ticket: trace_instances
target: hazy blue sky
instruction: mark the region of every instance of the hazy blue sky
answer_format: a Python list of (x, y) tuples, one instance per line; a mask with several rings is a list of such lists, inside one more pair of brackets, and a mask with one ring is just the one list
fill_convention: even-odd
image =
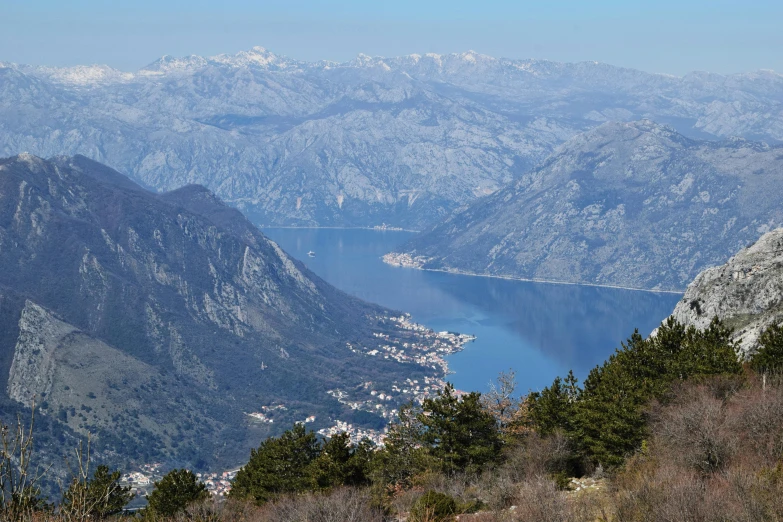
[(725, 73), (770, 68), (783, 73), (783, 1), (665, 0), (638, 2), (610, 0), (577, 1), (411, 0), (346, 0), (334, 3), (314, 0), (223, 0), (219, 2), (199, 0), (136, 0), (132, 2), (87, 0), (0, 0), (0, 61), (53, 65), (105, 63), (124, 70), (136, 70), (164, 54), (175, 55), (233, 53), (259, 44), (279, 54), (306, 60), (328, 59), (342, 61), (361, 53), (387, 56), (414, 53), (475, 51), (496, 56), (515, 58), (542, 58), (561, 61), (596, 60), (650, 71), (680, 74), (696, 69)]

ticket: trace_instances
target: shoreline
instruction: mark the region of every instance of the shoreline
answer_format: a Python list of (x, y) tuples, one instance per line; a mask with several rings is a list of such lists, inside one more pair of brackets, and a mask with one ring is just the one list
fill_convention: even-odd
[[(559, 285), (565, 285), (615, 289), (662, 294), (670, 294), (679, 295), (684, 294), (686, 289), (676, 290), (649, 289), (616, 285), (580, 282), (573, 282), (519, 277), (503, 275), (483, 274), (455, 269), (440, 269), (409, 266), (387, 262), (385, 256), (391, 254), (400, 255), (396, 252), (390, 252), (381, 257), (383, 263), (393, 267), (418, 269), (418, 270), (475, 277), (480, 277), (522, 282), (541, 283)], [(382, 232), (397, 232), (422, 233), (418, 230), (397, 228), (353, 227), (325, 226), (266, 226), (256, 225), (260, 230), (267, 229), (314, 229), (347, 230), (368, 230)]]
[(466, 276), (499, 279), (513, 281), (539, 283), (558, 285), (583, 286), (590, 287), (616, 289), (642, 292), (672, 294), (679, 295), (684, 294), (685, 290), (666, 290), (629, 287), (617, 285), (576, 282), (563, 281), (528, 278), (501, 275), (483, 274), (465, 271), (457, 269), (444, 269), (428, 268), (413, 266), (405, 266), (398, 264), (388, 262), (382, 257), (383, 262), (390, 266), (401, 268), (407, 268), (426, 271)]
[(350, 227), (328, 226), (276, 226), (256, 225), (260, 230), (269, 229), (315, 229), (360, 230), (369, 230), (381, 232), (400, 232), (419, 233), (423, 231), (417, 230), (394, 227), (387, 228), (365, 227)]

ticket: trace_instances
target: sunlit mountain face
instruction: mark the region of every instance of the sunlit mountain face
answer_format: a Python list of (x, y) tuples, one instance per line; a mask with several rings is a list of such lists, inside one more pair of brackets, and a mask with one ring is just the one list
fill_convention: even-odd
[(193, 182), (204, 185), (230, 204), (243, 210), (255, 223), (287, 225), (370, 226), (385, 224), (423, 230), (459, 207), (498, 190), (542, 162), (561, 143), (604, 122), (648, 119), (671, 126), (685, 136), (710, 140), (737, 136), (774, 143), (783, 140), (783, 77), (770, 71), (725, 76), (698, 72), (681, 77), (651, 74), (595, 62), (561, 63), (537, 60), (506, 60), (470, 52), (446, 55), (431, 54), (384, 58), (363, 56), (347, 63), (296, 61), (257, 47), (231, 56), (163, 58), (132, 74), (101, 66), (57, 68), (4, 64), (0, 73), (0, 154), (11, 155), (26, 151), (45, 157), (80, 153), (119, 169), (148, 187), (168, 191)]

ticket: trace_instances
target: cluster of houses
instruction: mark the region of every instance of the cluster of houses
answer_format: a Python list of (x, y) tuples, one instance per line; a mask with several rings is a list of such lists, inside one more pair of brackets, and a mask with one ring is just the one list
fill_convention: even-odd
[(368, 439), (378, 446), (382, 446), (385, 436), (386, 430), (380, 432), (375, 430), (358, 428), (352, 424), (343, 421), (337, 420), (334, 426), (318, 430), (319, 434), (325, 437), (330, 437), (344, 432), (348, 434), (352, 443), (357, 444), (364, 439)]
[(120, 483), (124, 486), (129, 486), (133, 494), (138, 496), (148, 493), (152, 488), (154, 482), (162, 477), (162, 463), (152, 463), (150, 464), (143, 464), (139, 470), (125, 474), (120, 477)]
[(260, 412), (254, 412), (246, 414), (253, 419), (260, 422), (270, 424), (274, 423), (274, 417), (273, 419), (274, 412), (287, 410), (287, 407), (281, 404), (276, 405), (268, 406), (262, 406)]
[(217, 473), (197, 473), (196, 476), (206, 486), (208, 491), (214, 496), (225, 496), (231, 491), (231, 483), (240, 469), (235, 470), (225, 471)]
[[(445, 386), (444, 376), (449, 372), (445, 356), (460, 351), (466, 343), (475, 340), (474, 336), (443, 331), (437, 333), (411, 321), (409, 314), (398, 317), (385, 318), (395, 323), (403, 330), (416, 333), (417, 341), (396, 339), (385, 333), (374, 333), (375, 337), (384, 342), (375, 348), (347, 345), (352, 352), (392, 359), (405, 363), (414, 363), (442, 371), (433, 376), (424, 376), (421, 380), (408, 378), (403, 382), (394, 382), (389, 390), (375, 390), (373, 382), (366, 382), (357, 393), (363, 397), (351, 399), (346, 391), (337, 389), (327, 391), (332, 396), (352, 409), (369, 411), (389, 420), (394, 419), (399, 411), (395, 407), (401, 402), (411, 400), (420, 404), (426, 399), (433, 396)], [(333, 426), (318, 430), (319, 435), (329, 437), (346, 432), (355, 445), (366, 438), (381, 447), (388, 429), (378, 430), (361, 428), (345, 421), (335, 420)], [(162, 476), (160, 463), (144, 464), (140, 470), (121, 476), (121, 483), (130, 486), (136, 495), (147, 494)], [(232, 470), (215, 473), (196, 473), (197, 478), (204, 483), (212, 495), (225, 497), (231, 489), (231, 483), (239, 470)], [(262, 406), (258, 412), (246, 413), (250, 417), (259, 422), (273, 424), (276, 412), (286, 410), (286, 405)], [(317, 421), (314, 414), (297, 423), (308, 424)]]

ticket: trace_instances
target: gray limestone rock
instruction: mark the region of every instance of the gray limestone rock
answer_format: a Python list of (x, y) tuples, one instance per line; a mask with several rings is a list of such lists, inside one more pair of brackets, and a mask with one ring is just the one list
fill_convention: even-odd
[(386, 260), (400, 265), (516, 278), (649, 289), (680, 291), (705, 267), (717, 265), (765, 232), (783, 225), (780, 197), (783, 192), (783, 147), (737, 139), (716, 142), (689, 139), (666, 126), (646, 120), (628, 123), (608, 123), (569, 140), (537, 168), (505, 188), (457, 212), (429, 230), (417, 236)]
[(757, 346), (759, 336), (770, 325), (783, 323), (783, 229), (777, 229), (763, 235), (757, 242), (741, 250), (723, 265), (706, 269), (689, 285), (682, 299), (676, 306), (672, 316), (681, 323), (703, 329), (716, 316), (735, 329), (736, 338), (745, 353), (752, 352)]
[(783, 140), (783, 77), (769, 70), (729, 76), (696, 72), (682, 77), (649, 73), (593, 62), (573, 63), (499, 59), (473, 52), (444, 55), (427, 54), (387, 58), (362, 56), (345, 63), (295, 61), (258, 48), (236, 54), (211, 57), (163, 58), (136, 73), (125, 73), (103, 66), (52, 68), (0, 63), (0, 156), (28, 151), (42, 157), (81, 154), (121, 170), (143, 184), (164, 192), (194, 183), (205, 185), (228, 203), (242, 209), (255, 223), (288, 225), (372, 226), (384, 223), (422, 230), (461, 206), (501, 188), (537, 164), (568, 138), (608, 121), (627, 121), (646, 118), (670, 125), (688, 136), (712, 139), (734, 136), (777, 142)]

